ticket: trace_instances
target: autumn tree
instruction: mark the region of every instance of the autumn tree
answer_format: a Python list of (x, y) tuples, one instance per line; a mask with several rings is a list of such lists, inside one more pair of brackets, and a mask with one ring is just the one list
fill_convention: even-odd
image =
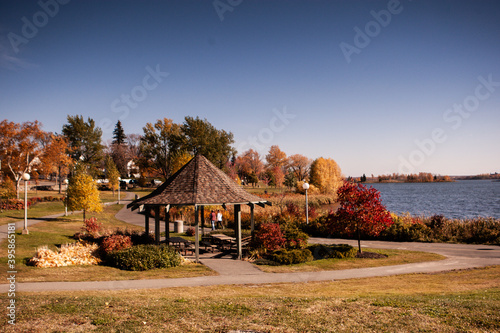
[(23, 174), (31, 172), (32, 168), (39, 162), (39, 158), (43, 153), (43, 145), (47, 137), (46, 133), (41, 130), (41, 125), (38, 121), (30, 122), (25, 122), (20, 124), (4, 120), (0, 122), (0, 158), (2, 161), (2, 165), (6, 165), (7, 170), (15, 181), (16, 187), (17, 198), (19, 198), (19, 187)]
[(355, 184), (351, 182), (346, 182), (339, 188), (337, 193), (340, 206), (336, 213), (329, 217), (330, 227), (333, 232), (341, 232), (351, 236), (357, 235), (359, 252), (361, 252), (361, 245), (360, 241), (362, 236), (377, 236), (389, 226), (394, 224), (390, 214), (382, 204), (380, 200), (380, 192), (371, 187), (369, 188), (361, 184)]
[(83, 219), (85, 222), (86, 216), (86, 212), (100, 212), (103, 210), (98, 189), (96, 184), (91, 175), (90, 176), (82, 166), (76, 168), (75, 172), (69, 181), (67, 192), (67, 205), (70, 210), (83, 210)]
[(186, 151), (180, 151), (176, 156), (172, 162), (172, 174), (178, 171), (179, 170), (193, 158), (193, 156)]
[(106, 177), (108, 180), (114, 196), (116, 190), (118, 189), (119, 183), (120, 174), (111, 156), (108, 156), (105, 161)]
[(182, 148), (193, 155), (200, 154), (204, 156), (215, 165), (222, 170), (226, 164), (235, 153), (235, 150), (231, 146), (234, 142), (233, 134), (216, 128), (206, 119), (195, 118), (187, 116), (181, 128), (182, 132)]
[(303, 155), (299, 154), (293, 154), (288, 159), (288, 170), (293, 174), (292, 180), (294, 177), (297, 181), (304, 180), (308, 177), (311, 163), (311, 159)]
[(312, 162), (310, 169), (310, 183), (314, 185), (319, 189), (321, 193), (335, 193), (342, 184), (343, 180), (340, 167), (338, 165), (333, 159), (320, 157)]
[(167, 179), (172, 175), (173, 160), (177, 157), (181, 148), (181, 125), (175, 124), (171, 119), (165, 118), (162, 120), (157, 120), (156, 124), (147, 123), (143, 129), (144, 133), (140, 142), (140, 155), (139, 164), (144, 168), (150, 167)]
[(264, 165), (261, 160), (260, 155), (258, 152), (252, 149), (249, 149), (240, 156), (237, 157), (235, 163), (237, 165), (239, 174), (241, 179), (246, 179), (248, 183), (251, 183), (255, 185), (258, 181), (258, 176), (262, 173), (264, 169)]
[(268, 153), (265, 157), (267, 164), (267, 168), (270, 169), (277, 167), (284, 169), (287, 167), (288, 161), (286, 153), (280, 150), (279, 146), (275, 145), (274, 145), (272, 146), (271, 146)]
[(280, 186), (283, 184), (285, 176), (285, 171), (288, 165), (288, 160), (285, 152), (281, 151), (277, 145), (271, 146), (269, 151), (265, 158), (267, 163), (266, 167), (267, 171), (266, 174), (272, 178), (274, 182), (274, 186)]
[(55, 173), (57, 174), (56, 178), (59, 182), (59, 193), (63, 192), (62, 191), (62, 178), (68, 176), (70, 169), (74, 162), (72, 158), (67, 154), (72, 150), (69, 148), (67, 139), (61, 135), (50, 134), (50, 138), (49, 142), (46, 146), (44, 152), (41, 157), (41, 165), (43, 170), (47, 173)]
[(130, 150), (127, 144), (120, 144), (116, 143), (112, 144), (108, 147), (108, 153), (112, 158), (115, 165), (119, 173), (122, 177), (126, 177), (128, 172), (127, 168), (127, 164), (132, 160), (132, 155)]
[(140, 153), (140, 147), (141, 137), (143, 137), (139, 134), (131, 134), (127, 135), (127, 146), (129, 147), (129, 151), (131, 155), (131, 158), (134, 159), (138, 157)]
[(74, 160), (76, 162), (80, 162), (87, 166), (93, 173), (96, 173), (99, 164), (102, 160), (103, 156), (104, 147), (101, 142), (102, 130), (96, 126), (95, 121), (89, 117), (86, 123), (82, 116), (67, 116), (68, 124), (63, 125), (62, 133), (68, 141), (71, 150), (70, 155)]

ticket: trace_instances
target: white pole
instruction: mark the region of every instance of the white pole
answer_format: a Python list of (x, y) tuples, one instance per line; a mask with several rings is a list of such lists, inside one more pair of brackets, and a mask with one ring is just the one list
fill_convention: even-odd
[(24, 209), (25, 207), (24, 222), (24, 230), (23, 228), (22, 234), (29, 234), (29, 232), (27, 226), (27, 208), (28, 210), (27, 203), (27, 182), (26, 179), (24, 183), (25, 197), (25, 202)]
[(307, 189), (305, 190), (306, 198), (306, 224), (308, 224), (308, 198)]

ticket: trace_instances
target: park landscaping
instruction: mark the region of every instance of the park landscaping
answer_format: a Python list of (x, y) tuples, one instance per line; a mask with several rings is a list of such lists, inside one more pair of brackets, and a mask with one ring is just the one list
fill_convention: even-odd
[[(19, 232), (16, 236), (16, 269), (18, 273), (17, 282), (70, 281), (122, 280), (136, 279), (173, 278), (212, 275), (216, 274), (204, 266), (197, 264), (185, 265), (178, 267), (166, 269), (155, 269), (142, 272), (121, 270), (117, 268), (100, 265), (70, 266), (65, 267), (39, 268), (28, 265), (28, 261), (35, 255), (36, 249), (44, 246), (53, 251), (58, 251), (61, 245), (76, 242), (74, 235), (82, 230), (82, 213), (53, 219), (30, 226), (30, 235), (23, 235)], [(110, 205), (104, 207), (103, 212), (93, 214), (104, 229), (115, 230), (119, 228), (130, 231), (142, 231), (142, 228), (117, 220), (114, 216), (124, 205)], [(3, 246), (0, 250), (0, 274), (7, 275), (7, 247)]]

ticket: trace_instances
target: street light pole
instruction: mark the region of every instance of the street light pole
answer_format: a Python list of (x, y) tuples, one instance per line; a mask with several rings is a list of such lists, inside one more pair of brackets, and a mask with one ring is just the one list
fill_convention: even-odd
[(307, 192), (309, 188), (309, 184), (306, 182), (304, 182), (303, 187), (304, 191), (305, 189), (306, 205), (306, 224), (308, 224), (308, 196)]
[(24, 180), (25, 200), (24, 211), (25, 209), (24, 220), (24, 228), (22, 232), (22, 234), (29, 234), (29, 232), (27, 226), (27, 211), (28, 207), (27, 202), (27, 183), (30, 179), (30, 175), (27, 173), (23, 173), (22, 178)]
[(65, 215), (63, 216), (68, 216), (67, 208), (68, 202), (67, 203), (68, 199), (68, 184), (69, 182), (67, 178), (64, 181), (64, 183), (66, 186), (65, 204)]

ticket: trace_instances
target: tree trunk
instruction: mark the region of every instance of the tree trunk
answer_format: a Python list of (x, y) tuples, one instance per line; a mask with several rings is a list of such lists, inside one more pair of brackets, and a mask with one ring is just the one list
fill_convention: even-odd
[(359, 227), (359, 225), (357, 225), (357, 231), (358, 241), (358, 245), (359, 253), (361, 253), (362, 252), (361, 245), (360, 241), (361, 235)]
[(62, 192), (62, 186), (61, 171), (61, 166), (59, 166), (58, 169), (58, 177), (55, 178), (59, 180), (59, 194), (63, 193)]
[(87, 210), (83, 209), (83, 219), (84, 223), (86, 219), (86, 211)]

